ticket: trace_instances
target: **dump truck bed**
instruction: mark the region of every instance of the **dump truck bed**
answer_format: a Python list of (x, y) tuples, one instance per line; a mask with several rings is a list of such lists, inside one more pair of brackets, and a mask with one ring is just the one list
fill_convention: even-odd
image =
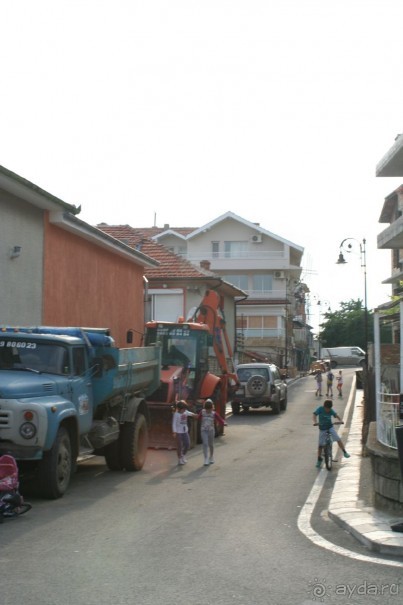
[(95, 405), (99, 405), (111, 398), (124, 393), (132, 393), (144, 397), (157, 390), (160, 380), (160, 349), (154, 346), (149, 347), (138, 347), (122, 349), (116, 349), (96, 348), (96, 358), (100, 360), (104, 367), (103, 376), (94, 381), (93, 393)]

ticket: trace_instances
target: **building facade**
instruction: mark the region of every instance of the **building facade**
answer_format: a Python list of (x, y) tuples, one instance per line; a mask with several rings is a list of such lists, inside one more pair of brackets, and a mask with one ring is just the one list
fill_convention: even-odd
[(143, 277), (145, 267), (157, 266), (158, 262), (118, 241), (77, 218), (80, 208), (67, 204), (7, 169), (0, 167), (0, 271), (3, 286), (0, 290), (0, 325), (18, 326), (27, 325), (73, 325), (109, 328), (118, 345), (125, 346), (127, 329), (133, 328), (142, 333), (144, 324), (144, 284)]
[(162, 228), (138, 229), (144, 234), (184, 257), (193, 264), (212, 272), (246, 293), (246, 297), (238, 297), (236, 315), (238, 352), (272, 360), (279, 365), (303, 369), (308, 367), (309, 363), (311, 341), (310, 328), (306, 323), (305, 304), (306, 285), (301, 282), (303, 248), (231, 212), (227, 212), (199, 228), (176, 228), (166, 225)]

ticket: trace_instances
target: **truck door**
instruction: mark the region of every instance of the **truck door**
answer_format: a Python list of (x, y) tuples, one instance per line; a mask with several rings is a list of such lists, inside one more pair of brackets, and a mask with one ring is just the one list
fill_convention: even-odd
[(72, 373), (71, 384), (73, 401), (77, 410), (80, 433), (84, 433), (89, 431), (92, 425), (93, 409), (93, 402), (92, 383), (90, 373), (88, 366), (86, 353), (84, 347), (74, 347), (72, 351)]

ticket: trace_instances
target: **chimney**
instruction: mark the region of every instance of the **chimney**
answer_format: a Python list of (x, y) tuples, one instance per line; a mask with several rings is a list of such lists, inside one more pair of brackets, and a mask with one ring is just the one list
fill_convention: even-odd
[(164, 223), (164, 230), (168, 230), (170, 226), (168, 226), (170, 225), (166, 223), (165, 225)]
[(204, 260), (200, 261), (200, 267), (205, 270), (210, 270), (210, 268), (211, 264), (209, 260)]

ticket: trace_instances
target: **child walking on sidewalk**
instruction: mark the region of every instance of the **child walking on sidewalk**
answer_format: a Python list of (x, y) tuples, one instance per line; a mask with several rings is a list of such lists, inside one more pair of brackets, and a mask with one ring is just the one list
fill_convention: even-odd
[(207, 399), (205, 402), (204, 407), (201, 411), (198, 416), (201, 422), (201, 434), (204, 458), (204, 465), (207, 466), (214, 463), (214, 448), (215, 426), (215, 421), (217, 421), (224, 426), (228, 426), (218, 413), (213, 410), (213, 403), (211, 399)]

